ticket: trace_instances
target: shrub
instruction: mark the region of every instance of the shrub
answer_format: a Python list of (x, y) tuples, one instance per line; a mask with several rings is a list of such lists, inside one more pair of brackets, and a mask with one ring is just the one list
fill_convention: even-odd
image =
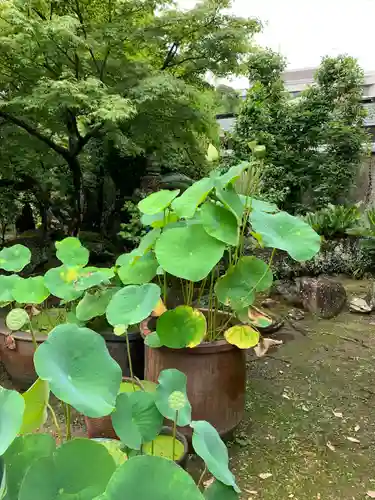
[(347, 207), (340, 205), (330, 205), (325, 208), (312, 213), (307, 214), (304, 219), (317, 233), (327, 239), (341, 238), (348, 234), (358, 227), (361, 217), (361, 213), (358, 206)]

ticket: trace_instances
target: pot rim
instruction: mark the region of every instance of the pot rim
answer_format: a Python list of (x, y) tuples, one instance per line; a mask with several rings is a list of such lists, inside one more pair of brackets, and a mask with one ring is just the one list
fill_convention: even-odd
[[(184, 447), (184, 451), (182, 455), (178, 460), (174, 460), (175, 463), (179, 464), (179, 465), (184, 463), (188, 455), (189, 451), (189, 445), (187, 439), (184, 434), (182, 434), (177, 428), (176, 430), (176, 437), (178, 441), (182, 443)], [(163, 426), (159, 434), (160, 435), (164, 435), (171, 436), (173, 435), (173, 431), (171, 427), (167, 425)]]

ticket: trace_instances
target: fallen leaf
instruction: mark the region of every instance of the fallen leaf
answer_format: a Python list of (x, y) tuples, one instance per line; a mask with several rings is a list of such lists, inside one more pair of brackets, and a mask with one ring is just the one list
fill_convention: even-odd
[(357, 438), (349, 437), (351, 436), (346, 436), (346, 439), (351, 442), (356, 443), (360, 443), (360, 442)]
[(257, 357), (261, 357), (265, 356), (268, 351), (271, 347), (278, 346), (284, 343), (283, 342), (282, 340), (271, 339), (269, 338), (261, 338), (258, 345), (254, 347), (254, 351)]
[(329, 449), (333, 452), (335, 452), (336, 451), (335, 446), (332, 445), (330, 441), (329, 440), (326, 444)]
[(262, 479), (266, 479), (272, 477), (273, 474), (268, 472), (266, 473), (261, 473), (257, 475)]
[(343, 413), (338, 411), (335, 411), (334, 409), (333, 414), (334, 416), (338, 418), (343, 418)]
[(370, 498), (375, 498), (375, 491), (367, 491), (367, 496)]
[(285, 393), (283, 393), (282, 396), (285, 400), (286, 399), (290, 400), (291, 398)]
[(360, 430), (360, 425), (357, 424), (354, 428), (354, 431), (357, 432)]

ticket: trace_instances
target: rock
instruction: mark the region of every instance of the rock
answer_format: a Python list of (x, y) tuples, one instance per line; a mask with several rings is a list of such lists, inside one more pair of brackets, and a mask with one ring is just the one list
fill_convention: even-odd
[(270, 308), (274, 307), (277, 303), (277, 301), (271, 298), (266, 298), (261, 302), (261, 306), (266, 308)]
[(272, 293), (282, 297), (287, 303), (293, 306), (302, 306), (302, 302), (299, 290), (299, 287), (296, 282), (288, 280), (289, 281), (280, 281), (276, 282), (273, 288)]
[(367, 302), (365, 299), (358, 297), (353, 297), (349, 302), (349, 310), (352, 312), (357, 313), (368, 314), (372, 312), (372, 308)]
[(364, 299), (369, 306), (370, 306), (372, 311), (374, 311), (375, 309), (375, 282), (374, 282), (371, 287)]
[(323, 318), (332, 318), (338, 315), (345, 306), (347, 298), (345, 289), (341, 283), (330, 278), (309, 278), (300, 278), (296, 281), (304, 309)]
[(288, 313), (288, 317), (292, 319), (293, 320), (299, 321), (304, 319), (305, 315), (304, 311), (297, 309), (293, 308), (295, 309), (291, 309)]

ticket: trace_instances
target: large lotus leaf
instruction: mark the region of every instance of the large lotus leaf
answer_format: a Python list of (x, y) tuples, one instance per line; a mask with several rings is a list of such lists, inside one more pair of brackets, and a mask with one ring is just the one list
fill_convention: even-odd
[(7, 488), (6, 481), (6, 477), (5, 464), (3, 456), (0, 456), (0, 499), (4, 499), (6, 494)]
[(36, 372), (41, 379), (49, 382), (51, 390), (57, 398), (72, 406), (78, 411), (89, 417), (101, 417), (109, 414), (113, 411), (122, 376), (120, 367), (111, 357), (102, 336), (87, 328), (81, 328), (74, 324), (66, 324), (55, 327), (51, 332), (44, 343), (39, 346), (34, 355), (34, 361)]
[(155, 250), (156, 256), (159, 263), (165, 271), (177, 277), (193, 281), (199, 281), (205, 278), (222, 258), (225, 248), (225, 244), (207, 234), (202, 225), (195, 224), (185, 227), (174, 228), (164, 232), (156, 243)]
[(269, 202), (252, 197), (248, 197), (243, 195), (239, 195), (239, 196), (244, 207), (246, 206), (247, 208), (252, 210), (253, 211), (258, 211), (265, 212), (274, 213), (279, 211), (277, 205)]
[(255, 330), (255, 329), (248, 325), (235, 325), (226, 330), (224, 334), (225, 338), (227, 342), (236, 346), (242, 349), (248, 349), (256, 346), (259, 342), (259, 332)]
[(56, 249), (56, 256), (61, 262), (67, 266), (86, 266), (89, 260), (89, 251), (84, 247), (82, 245), (79, 239), (72, 237), (68, 237), (63, 240), (55, 243)]
[(44, 424), (47, 418), (47, 407), (49, 400), (50, 391), (48, 382), (38, 378), (34, 383), (22, 396), (25, 402), (25, 410), (24, 410), (22, 426), (20, 432), (23, 434), (33, 432)]
[(107, 307), (114, 294), (121, 288), (117, 287), (106, 289), (100, 289), (94, 292), (86, 292), (84, 296), (78, 304), (76, 308), (75, 313), (77, 320), (81, 322), (86, 322), (96, 317), (104, 315)]
[(250, 305), (255, 301), (255, 292), (265, 291), (271, 287), (273, 280), (273, 276), (271, 271), (265, 262), (252, 256), (246, 256), (240, 258), (236, 265), (228, 269), (227, 273), (216, 281), (215, 291), (218, 298), (223, 304), (228, 305), (235, 309), (241, 309)]
[(158, 409), (163, 416), (173, 421), (176, 419), (176, 409), (173, 404), (173, 400), (176, 395), (182, 399), (184, 404), (178, 409), (177, 422), (179, 426), (189, 425), (191, 421), (191, 406), (187, 394), (187, 378), (185, 374), (176, 369), (165, 369), (160, 374), (158, 380), (159, 384), (156, 390), (155, 403)]
[(45, 275), (44, 278), (45, 284), (51, 294), (66, 301), (72, 301), (79, 298), (83, 293), (83, 291), (76, 290), (74, 285), (79, 275), (80, 269), (79, 267), (75, 267), (59, 266), (59, 267), (50, 269)]
[(158, 263), (153, 252), (149, 252), (139, 257), (135, 257), (134, 255), (128, 254), (128, 259), (122, 258), (121, 261), (123, 263), (118, 270), (118, 274), (124, 285), (134, 284), (135, 285), (147, 283), (155, 277), (158, 266)]
[(98, 286), (102, 284), (108, 284), (111, 279), (115, 276), (113, 269), (109, 268), (86, 267), (80, 271), (78, 276), (74, 283), (74, 288), (79, 291), (83, 291), (93, 287)]
[(17, 282), (21, 280), (22, 278), (15, 274), (10, 276), (0, 275), (0, 306), (7, 303), (11, 302), (15, 300), (13, 296), (13, 289)]
[(227, 244), (235, 246), (238, 244), (239, 234), (239, 228), (237, 218), (229, 210), (210, 201), (206, 201), (201, 207), (200, 212), (201, 220), (204, 228), (209, 235)]
[(18, 392), (13, 390), (8, 390), (0, 386), (0, 456), (7, 450), (21, 429), (25, 405), (24, 400)]
[(217, 198), (223, 203), (224, 207), (230, 211), (234, 215), (238, 221), (241, 221), (244, 210), (241, 200), (239, 196), (235, 190), (232, 185), (229, 185), (224, 189), (217, 187), (216, 192)]
[(249, 162), (241, 162), (241, 163), (233, 166), (224, 174), (219, 177), (216, 181), (221, 188), (225, 188), (228, 184), (231, 184), (235, 182), (242, 174), (245, 170), (249, 168), (250, 164)]
[(27, 247), (17, 244), (10, 247), (3, 248), (0, 252), (0, 269), (11, 272), (20, 272), (26, 265), (30, 263), (31, 257), (31, 252)]
[(133, 457), (118, 468), (110, 480), (105, 493), (98, 500), (141, 500), (204, 500), (203, 496), (200, 492), (191, 476), (174, 462), (165, 458), (145, 455)]
[(198, 310), (188, 306), (179, 306), (174, 309), (167, 311), (158, 318), (156, 326), (156, 332), (162, 345), (172, 348), (194, 347), (202, 342), (207, 330), (207, 324), (205, 316)]
[(261, 235), (263, 245), (267, 247), (276, 248), (286, 251), (295, 261), (304, 261), (310, 259), (319, 252), (321, 240), (320, 236), (304, 221), (285, 212), (279, 212), (272, 214), (258, 211), (254, 211), (250, 215), (249, 219), (255, 232)]
[(116, 467), (115, 462), (104, 445), (87, 439), (75, 439), (65, 443), (55, 451), (51, 457), (42, 458), (34, 462), (26, 473), (20, 489), (19, 500), (65, 500), (69, 499), (84, 500), (92, 500), (103, 493)]
[(162, 228), (168, 224), (175, 222), (179, 219), (178, 215), (170, 211), (166, 215), (164, 212), (160, 212), (157, 214), (151, 215), (143, 214), (141, 218), (141, 223), (145, 226), (150, 226), (154, 228)]
[(17, 281), (13, 289), (13, 296), (15, 300), (19, 303), (36, 304), (40, 304), (46, 300), (49, 295), (49, 291), (45, 285), (44, 278), (40, 276), (35, 277), (31, 277), (26, 279), (21, 279)]
[(149, 316), (158, 303), (160, 298), (160, 288), (155, 284), (145, 284), (143, 285), (133, 285), (127, 286), (118, 291), (112, 298), (107, 308), (106, 313), (107, 320), (112, 326), (121, 325), (127, 325), (139, 323)]
[(162, 231), (158, 228), (156, 228), (146, 233), (146, 235), (141, 238), (140, 242), (136, 251), (139, 255), (142, 255), (150, 251), (153, 247), (156, 241), (160, 235)]
[(7, 484), (7, 500), (18, 500), (19, 491), (25, 475), (30, 466), (42, 457), (51, 457), (56, 448), (56, 443), (52, 436), (48, 434), (28, 434), (30, 435), (20, 436), (16, 438), (6, 452), (4, 456), (6, 468)]
[(177, 189), (172, 191), (168, 190), (161, 190), (157, 192), (151, 194), (142, 200), (138, 203), (138, 207), (141, 212), (148, 215), (154, 215), (165, 210), (179, 194), (181, 190)]
[(241, 492), (236, 484), (235, 479), (232, 473), (229, 469), (229, 461), (227, 448), (214, 427), (206, 421), (194, 421), (190, 424), (193, 429), (192, 444), (195, 451), (204, 461), (209, 471), (213, 476), (224, 484), (233, 487), (236, 492)]
[(6, 325), (9, 329), (13, 331), (17, 331), (21, 329), (24, 325), (29, 323), (29, 317), (27, 312), (23, 309), (19, 308), (14, 308), (16, 309), (13, 309), (7, 314), (6, 319)]
[(217, 480), (216, 480), (205, 490), (204, 495), (205, 500), (239, 500), (239, 496), (237, 492), (232, 488), (234, 487), (227, 486)]
[(126, 446), (132, 449), (139, 450), (143, 443), (154, 440), (159, 433), (163, 425), (163, 418), (156, 406), (154, 395), (146, 392), (139, 391), (127, 394), (123, 393), (118, 395), (116, 403), (116, 408), (112, 415), (112, 421), (114, 429), (121, 440)]
[(192, 186), (191, 186), (179, 197), (172, 202), (172, 207), (179, 217), (184, 218), (192, 218), (194, 215), (199, 205), (204, 202), (209, 193), (211, 192), (214, 186), (214, 180), (210, 178), (204, 178), (194, 183)]

